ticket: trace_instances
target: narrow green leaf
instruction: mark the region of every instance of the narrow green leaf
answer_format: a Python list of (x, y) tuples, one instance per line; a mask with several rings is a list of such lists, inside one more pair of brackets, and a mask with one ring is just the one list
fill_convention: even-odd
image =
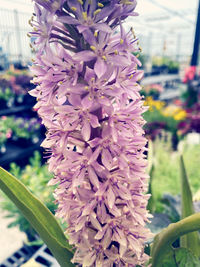
[(147, 209), (151, 212), (149, 213), (153, 213), (155, 209), (155, 202), (153, 193), (152, 188), (153, 188), (152, 185), (155, 168), (154, 163), (153, 143), (150, 139), (148, 142), (148, 164), (147, 171), (150, 177), (149, 181), (148, 194), (151, 194), (151, 197), (149, 199)]
[(170, 225), (155, 236), (153, 244), (151, 248), (151, 259), (152, 267), (163, 267), (162, 262), (167, 252), (169, 254), (172, 249), (172, 243), (180, 237), (186, 234), (196, 231), (200, 230), (200, 213), (197, 213), (183, 219), (178, 222), (170, 224)]
[(0, 168), (0, 189), (10, 198), (23, 214), (40, 236), (46, 244), (52, 253), (59, 263), (61, 267), (67, 267), (74, 266), (70, 261), (73, 255), (72, 248), (68, 244), (67, 240), (60, 226), (55, 218), (51, 212), (47, 209), (45, 205), (32, 194), (26, 188), (21, 182), (9, 173), (2, 168)]
[[(195, 213), (193, 205), (192, 194), (190, 187), (188, 178), (184, 163), (183, 156), (181, 156), (180, 159), (181, 180), (181, 201), (182, 219), (187, 217)], [(196, 256), (200, 256), (200, 241), (198, 232), (193, 232), (181, 237), (180, 240), (181, 247), (184, 247), (190, 249)]]
[(153, 163), (152, 165), (149, 173), (150, 178), (149, 181), (148, 194), (151, 194), (150, 199), (149, 197), (147, 208), (150, 212), (151, 213), (153, 213), (155, 209), (155, 202), (153, 193), (152, 189), (152, 185), (155, 168)]
[(153, 143), (150, 139), (149, 139), (148, 142), (148, 163), (147, 172), (150, 173), (150, 171), (151, 171), (154, 159)]

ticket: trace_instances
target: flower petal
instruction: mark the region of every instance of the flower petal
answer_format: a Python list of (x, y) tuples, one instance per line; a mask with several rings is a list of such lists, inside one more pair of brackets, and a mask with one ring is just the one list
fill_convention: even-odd
[(95, 172), (93, 168), (90, 166), (88, 166), (88, 173), (90, 181), (94, 187), (95, 186), (98, 190), (99, 186), (99, 181), (98, 177)]
[(98, 57), (96, 62), (94, 66), (94, 70), (98, 78), (101, 78), (99, 77), (103, 76), (107, 69), (107, 66), (104, 60), (99, 57)]
[(94, 27), (96, 29), (104, 32), (111, 33), (112, 32), (111, 28), (106, 24), (104, 23), (97, 23), (99, 24), (95, 24)]
[(82, 99), (81, 103), (84, 109), (90, 109), (93, 103), (93, 100), (90, 96), (90, 94), (88, 94)]
[(93, 266), (91, 265), (95, 262), (96, 258), (96, 254), (95, 251), (93, 251), (89, 253), (84, 257), (83, 262), (83, 263), (82, 267), (88, 267)]
[(69, 24), (78, 25), (79, 23), (80, 22), (76, 19), (70, 16), (60, 16), (58, 20), (58, 21)]
[(100, 125), (99, 121), (98, 120), (97, 116), (96, 116), (92, 114), (88, 114), (89, 120), (90, 118), (90, 123), (93, 128), (99, 127)]
[(97, 230), (102, 231), (102, 228), (99, 222), (96, 218), (96, 214), (94, 212), (92, 213), (91, 213), (89, 217), (91, 222), (94, 228), (95, 227)]
[(113, 159), (111, 154), (108, 149), (103, 149), (102, 151), (101, 158), (103, 165), (109, 170), (113, 169), (112, 168), (113, 163)]
[(115, 195), (111, 187), (110, 186), (107, 192), (107, 198), (108, 206), (112, 209), (114, 205), (115, 201)]
[(96, 56), (92, 51), (86, 50), (84, 51), (82, 51), (75, 54), (73, 58), (75, 60), (83, 61), (87, 62), (92, 60), (96, 58)]
[(85, 141), (88, 141), (90, 139), (91, 131), (91, 127), (88, 121), (87, 120), (86, 118), (83, 123), (83, 126), (81, 130), (81, 133)]

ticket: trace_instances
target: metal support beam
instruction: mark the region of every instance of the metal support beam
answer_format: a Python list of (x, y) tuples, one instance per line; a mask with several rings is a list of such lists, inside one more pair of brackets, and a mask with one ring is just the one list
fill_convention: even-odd
[(15, 27), (16, 37), (18, 49), (18, 60), (20, 61), (22, 57), (22, 49), (21, 38), (20, 31), (19, 18), (18, 11), (16, 10), (14, 10), (14, 15)]
[(196, 27), (195, 36), (193, 50), (193, 52), (191, 60), (191, 66), (197, 66), (198, 64), (198, 58), (200, 42), (200, 0), (199, 1), (199, 3), (197, 17)]

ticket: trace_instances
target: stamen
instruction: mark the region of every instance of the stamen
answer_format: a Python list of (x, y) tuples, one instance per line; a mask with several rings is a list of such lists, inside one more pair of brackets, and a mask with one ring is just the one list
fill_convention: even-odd
[(82, 5), (83, 5), (83, 1), (81, 0), (76, 0)]
[(86, 20), (87, 20), (87, 12), (82, 12), (83, 19)]
[(102, 56), (102, 60), (103, 58), (106, 62), (107, 60), (106, 56)]
[(133, 5), (133, 2), (131, 2), (127, 0), (121, 0), (120, 3), (120, 4), (129, 5)]
[(120, 44), (123, 44), (124, 42), (124, 40), (122, 39), (120, 39)]
[(101, 9), (96, 9), (98, 10), (95, 10), (93, 14), (94, 14), (94, 16), (100, 13), (101, 11)]
[(30, 18), (28, 22), (30, 26), (33, 26), (32, 22), (32, 18), (31, 20)]
[(98, 3), (98, 7), (102, 7), (101, 8), (105, 6), (101, 3)]
[(73, 11), (76, 11), (78, 9), (75, 7), (71, 7), (72, 12)]
[(96, 49), (96, 47), (94, 46), (90, 46), (90, 47), (94, 52)]

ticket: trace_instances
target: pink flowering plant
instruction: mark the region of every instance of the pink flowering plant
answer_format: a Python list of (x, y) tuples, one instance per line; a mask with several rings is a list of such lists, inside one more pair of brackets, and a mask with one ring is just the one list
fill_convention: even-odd
[[(125, 18), (130, 15), (135, 16), (135, 1), (106, 1), (102, 3), (95, 1), (83, 1), (72, 0), (46, 6), (46, 2), (36, 1), (35, 8), (37, 23), (34, 19), (30, 22), (37, 28), (31, 34), (39, 37), (35, 43), (37, 54), (32, 71), (35, 75), (33, 82), (38, 85), (31, 93), (38, 101), (35, 107), (48, 131), (46, 138), (42, 146), (50, 151), (49, 168), (56, 175), (48, 184), (59, 184), (55, 194), (58, 207), (55, 215), (66, 221), (68, 226), (66, 232), (68, 236), (69, 244), (74, 245), (76, 249), (72, 262), (87, 266), (100, 265), (104, 266), (136, 264), (142, 264), (148, 259), (144, 252), (144, 243), (150, 238), (150, 232), (145, 226), (149, 216), (146, 208), (148, 195), (144, 195), (147, 189), (147, 180), (148, 176), (145, 172), (146, 161), (143, 154), (146, 142), (142, 128), (144, 121), (141, 115), (144, 111), (143, 103), (139, 94), (140, 86), (136, 83), (143, 74), (136, 69), (139, 62), (132, 52), (138, 51), (137, 41), (132, 30), (126, 33), (122, 24)], [(44, 37), (44, 25), (39, 23), (48, 18), (52, 22), (47, 24), (48, 34)], [(119, 25), (119, 33), (114, 33)]]
[[(138, 82), (142, 77), (142, 71), (136, 70), (140, 63), (134, 53), (139, 52), (138, 41), (132, 29), (126, 31), (123, 24), (127, 16), (136, 16), (136, 0), (106, 0), (102, 1), (90, 0), (35, 0), (35, 12), (30, 22), (34, 29), (30, 34), (36, 38), (32, 48), (37, 52), (31, 70), (34, 75), (33, 83), (37, 86), (29, 93), (38, 99), (35, 107), (47, 130), (46, 139), (41, 143), (49, 155), (49, 170), (54, 173), (54, 178), (49, 181), (50, 185), (58, 185), (54, 195), (57, 203), (56, 217), (67, 223), (67, 228), (64, 235), (56, 220), (38, 200), (27, 192), (19, 182), (16, 188), (20, 188), (20, 192), (14, 192), (5, 178), (12, 180), (13, 185), (18, 182), (3, 170), (0, 182), (4, 191), (8, 190), (8, 196), (18, 195), (19, 200), (15, 202), (22, 210), (46, 243), (61, 266), (73, 266), (72, 264), (85, 267), (144, 266), (148, 262), (149, 256), (144, 253), (145, 244), (153, 237), (146, 225), (150, 217), (147, 207), (149, 197), (147, 193), (148, 185), (148, 176), (146, 172), (147, 162), (144, 152), (146, 143), (143, 127), (145, 122), (142, 116), (146, 109), (143, 105), (142, 97), (139, 92), (141, 88)], [(157, 258), (161, 257), (166, 244), (162, 242), (162, 246), (154, 247), (152, 265), (157, 266)], [(27, 197), (22, 197), (22, 190)], [(29, 202), (24, 200), (29, 196)]]

